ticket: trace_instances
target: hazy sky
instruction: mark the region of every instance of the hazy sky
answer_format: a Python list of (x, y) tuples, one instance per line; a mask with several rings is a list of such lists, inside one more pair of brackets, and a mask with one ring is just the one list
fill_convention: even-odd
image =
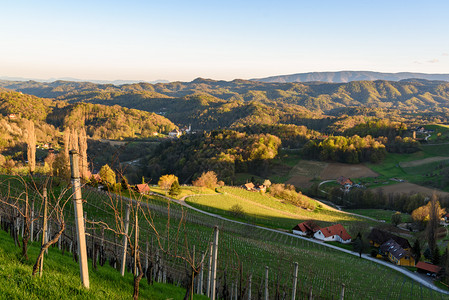
[(0, 76), (16, 76), (46, 79), (60, 77), (113, 80), (117, 79), (150, 81), (160, 79), (190, 81), (197, 77), (230, 80), (237, 78), (249, 78), (316, 71), (367, 70), (386, 72), (408, 71), (430, 73), (449, 73), (449, 1), (400, 1), (396, 0), (380, 1), (357, 0), (351, 1), (298, 1), (228, 1), (224, 0), (186, 1), (161, 0), (157, 1), (80, 1), (16, 1), (0, 0)]

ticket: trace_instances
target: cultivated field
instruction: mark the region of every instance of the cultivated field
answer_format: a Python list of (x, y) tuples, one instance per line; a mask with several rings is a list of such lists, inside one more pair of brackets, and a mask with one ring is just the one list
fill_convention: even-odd
[(343, 176), (351, 178), (374, 177), (378, 176), (378, 174), (363, 164), (354, 164), (332, 163), (328, 163), (316, 161), (301, 160), (290, 172), (291, 178), (286, 183), (301, 187), (311, 187), (313, 179), (327, 180), (336, 179), (340, 176)]
[(401, 183), (374, 188), (373, 190), (383, 190), (386, 194), (393, 193), (420, 193), (430, 195), (434, 192), (436, 192), (438, 196), (444, 197), (448, 197), (449, 193), (443, 191), (430, 188), (407, 182), (402, 182), (404, 183)]

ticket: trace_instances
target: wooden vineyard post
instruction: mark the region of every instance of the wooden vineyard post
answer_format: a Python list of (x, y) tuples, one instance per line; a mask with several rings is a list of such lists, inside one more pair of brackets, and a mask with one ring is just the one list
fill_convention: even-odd
[(292, 298), (290, 299), (295, 300), (296, 298), (296, 291), (297, 285), (298, 269), (298, 264), (296, 261), (294, 264), (293, 282), (292, 293)]
[(77, 241), (79, 257), (80, 271), (81, 280), (85, 288), (89, 288), (89, 279), (87, 259), (86, 239), (85, 232), (83, 213), (82, 199), (81, 194), (81, 186), (79, 170), (79, 161), (78, 152), (75, 150), (70, 150), (70, 158), (71, 172), (73, 192), (73, 199), (75, 211), (75, 220), (77, 235)]
[(133, 257), (134, 255), (134, 276), (136, 277), (139, 275), (138, 272), (137, 260), (139, 236), (138, 219), (138, 207), (136, 207), (135, 218), (135, 237), (134, 252)]
[(345, 288), (345, 284), (342, 284), (342, 288), (340, 298), (340, 300), (344, 300)]
[(211, 280), (212, 260), (213, 244), (211, 241), (210, 245), (209, 254), (208, 274), (207, 287), (206, 296), (209, 297), (210, 297), (210, 295)]
[[(47, 193), (47, 189), (44, 187), (43, 191), (44, 209), (43, 223), (42, 232), (42, 238), (41, 245), (43, 245), (46, 243), (47, 233), (47, 213), (48, 206)], [(40, 263), (40, 268), (39, 272), (41, 277), (42, 277), (44, 255), (42, 255)]]
[(264, 299), (267, 300), (269, 299), (268, 281), (269, 270), (268, 266), (266, 266), (265, 269), (265, 288)]
[(218, 226), (215, 226), (214, 229), (213, 253), (212, 258), (212, 265), (211, 290), (211, 294), (210, 298), (211, 300), (215, 300), (216, 298), (216, 288), (217, 270), (217, 266), (218, 246), (218, 239), (219, 231)]
[(312, 285), (309, 289), (309, 293), (308, 300), (313, 300)]
[(124, 225), (123, 245), (122, 259), (121, 264), (121, 275), (124, 276), (126, 264), (126, 260), (127, 244), (128, 241), (127, 238), (129, 226), (129, 220), (130, 210), (129, 203), (126, 207)]
[(204, 266), (204, 262), (205, 254), (206, 253), (202, 252), (201, 260), (200, 271), (198, 283), (197, 295), (198, 294), (202, 295), (203, 293), (203, 286)]
[[(34, 197), (32, 202), (31, 209), (31, 215), (30, 213), (31, 217), (30, 230), (30, 241), (33, 242), (34, 240), (34, 220), (33, 222), (34, 218)], [(1, 221), (1, 217), (0, 219)]]

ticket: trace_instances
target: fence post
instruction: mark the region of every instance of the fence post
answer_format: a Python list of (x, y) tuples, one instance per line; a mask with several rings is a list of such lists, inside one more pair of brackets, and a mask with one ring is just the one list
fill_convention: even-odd
[(211, 280), (212, 278), (211, 285), (211, 294), (210, 298), (211, 300), (215, 300), (216, 298), (216, 288), (217, 270), (217, 266), (218, 246), (218, 239), (219, 231), (218, 226), (214, 226), (214, 239), (213, 246), (212, 267), (212, 275)]
[(71, 175), (72, 179), (73, 195), (74, 195), (73, 200), (75, 208), (75, 221), (77, 233), (77, 242), (79, 255), (80, 273), (81, 279), (84, 287), (89, 288), (89, 279), (87, 259), (86, 240), (84, 224), (83, 215), (83, 211), (81, 191), (81, 186), (79, 170), (79, 161), (78, 152), (75, 150), (71, 150), (70, 153)]
[(267, 300), (269, 299), (268, 281), (268, 279), (269, 269), (267, 265), (265, 268), (265, 290), (264, 299)]
[(344, 300), (345, 289), (345, 285), (343, 282), (342, 286), (340, 300)]
[(297, 284), (298, 268), (298, 264), (296, 261), (294, 264), (293, 282), (292, 293), (292, 298), (290, 299), (295, 300), (296, 298), (296, 292)]
[(129, 204), (127, 204), (125, 212), (124, 228), (123, 245), (123, 249), (121, 265), (121, 275), (124, 276), (126, 264), (126, 260), (127, 244), (128, 241), (127, 238), (129, 226), (129, 222), (130, 208)]
[[(31, 215), (30, 232), (30, 239), (32, 243), (34, 240), (34, 220), (33, 222), (34, 218), (34, 197), (32, 202), (31, 209)], [(0, 220), (1, 222), (1, 218), (0, 216)]]
[(204, 264), (205, 254), (206, 253), (202, 252), (201, 261), (200, 269), (200, 273), (198, 283), (198, 289), (197, 294), (203, 295), (203, 288)]
[(312, 285), (309, 289), (309, 293), (308, 300), (313, 300)]
[(212, 260), (213, 244), (211, 241), (209, 248), (209, 257), (208, 272), (207, 289), (206, 296), (209, 297), (210, 297), (211, 278), (211, 276)]
[[(48, 208), (47, 189), (44, 187), (43, 191), (44, 209), (43, 223), (42, 232), (42, 238), (41, 245), (43, 245), (46, 243), (47, 233), (47, 217), (48, 211), (47, 213)], [(39, 273), (40, 271), (40, 275), (42, 278), (44, 254), (42, 255), (40, 263), (40, 268)]]
[(135, 214), (135, 235), (134, 254), (134, 276), (137, 277), (138, 275), (137, 259), (138, 251), (139, 234), (138, 221), (138, 202), (137, 204)]

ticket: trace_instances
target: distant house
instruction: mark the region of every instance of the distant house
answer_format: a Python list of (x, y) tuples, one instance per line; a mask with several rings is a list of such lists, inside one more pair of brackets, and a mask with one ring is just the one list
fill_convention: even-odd
[(337, 182), (341, 185), (345, 186), (346, 185), (351, 185), (352, 187), (353, 183), (349, 178), (342, 176), (341, 176), (337, 178)]
[(17, 118), (16, 114), (8, 114), (8, 117), (10, 120), (17, 119)]
[(426, 273), (427, 275), (435, 277), (438, 276), (442, 269), (441, 267), (428, 263), (419, 261), (416, 265), (417, 271), (421, 273)]
[(264, 193), (266, 192), (266, 186), (264, 185), (259, 185), (258, 187), (257, 185), (257, 190)]
[(303, 236), (311, 236), (319, 230), (320, 230), (320, 228), (313, 220), (309, 220), (296, 225), (292, 230), (294, 235), (295, 234)]
[(169, 137), (173, 138), (177, 138), (182, 135), (182, 132), (176, 129), (170, 132), (169, 133)]
[(379, 249), (382, 255), (387, 256), (390, 261), (397, 265), (406, 266), (413, 266), (415, 265), (415, 261), (410, 251), (408, 250), (403, 249), (395, 240), (391, 239), (381, 245)]
[(399, 236), (390, 233), (376, 228), (373, 228), (368, 236), (371, 245), (378, 248), (389, 240), (392, 239), (397, 243), (405, 250), (410, 250), (411, 246), (408, 240)]
[(137, 191), (141, 194), (148, 194), (150, 193), (150, 189), (148, 185), (149, 184), (138, 184), (136, 185)]
[(336, 224), (325, 228), (322, 228), (319, 230), (314, 234), (314, 238), (325, 241), (337, 241), (341, 243), (346, 244), (351, 242), (351, 237), (347, 232), (344, 227), (340, 224)]
[(246, 190), (250, 191), (254, 189), (255, 187), (255, 185), (251, 182), (244, 184), (244, 186), (246, 189)]

